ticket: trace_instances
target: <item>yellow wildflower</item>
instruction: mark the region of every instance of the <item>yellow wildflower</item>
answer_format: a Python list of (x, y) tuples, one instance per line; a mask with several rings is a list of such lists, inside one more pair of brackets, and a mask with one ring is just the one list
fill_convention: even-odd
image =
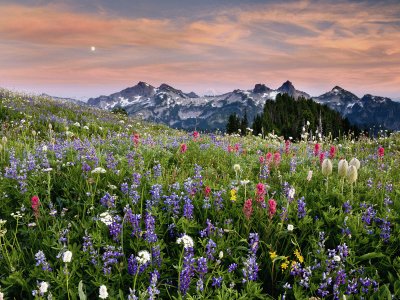
[(303, 263), (304, 262), (304, 258), (303, 257), (299, 251), (299, 250), (296, 249), (294, 253), (300, 263)]
[(287, 269), (288, 267), (288, 261), (286, 261), (282, 263), (281, 266), (282, 271)]
[(237, 191), (235, 189), (231, 189), (230, 193), (231, 195), (231, 196), (230, 200), (232, 201), (236, 201), (237, 199)]
[(270, 254), (270, 258), (273, 260), (278, 256), (275, 251), (273, 252), (270, 251), (269, 254)]

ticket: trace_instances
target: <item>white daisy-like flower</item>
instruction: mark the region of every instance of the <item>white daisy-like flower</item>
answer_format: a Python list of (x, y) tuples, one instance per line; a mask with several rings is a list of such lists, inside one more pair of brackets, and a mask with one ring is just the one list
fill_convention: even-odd
[(151, 257), (150, 253), (146, 250), (141, 250), (143, 251), (139, 251), (138, 256), (136, 258), (139, 264), (141, 265), (145, 265), (146, 263), (150, 261)]
[(185, 249), (188, 248), (190, 248), (194, 246), (194, 242), (192, 238), (189, 236), (185, 234), (186, 235), (184, 235), (180, 238), (177, 239), (177, 243), (179, 244), (183, 244)]
[(292, 224), (288, 224), (287, 229), (289, 232), (293, 231), (294, 230), (294, 226)]

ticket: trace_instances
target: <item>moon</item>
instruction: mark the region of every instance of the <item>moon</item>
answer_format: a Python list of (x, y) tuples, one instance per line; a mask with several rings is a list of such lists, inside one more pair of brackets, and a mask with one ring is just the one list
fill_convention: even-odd
[(91, 46), (90, 50), (93, 52), (96, 50), (95, 46)]

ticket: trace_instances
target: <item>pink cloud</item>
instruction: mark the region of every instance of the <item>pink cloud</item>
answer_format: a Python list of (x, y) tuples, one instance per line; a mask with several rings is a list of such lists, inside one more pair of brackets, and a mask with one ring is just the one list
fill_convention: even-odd
[[(15, 5), (0, 5), (1, 11), (5, 12), (0, 19), (0, 77), (5, 79), (3, 84), (30, 85), (72, 85), (87, 86), (96, 94), (95, 87), (105, 85), (125, 87), (141, 80), (147, 80), (154, 84), (166, 81), (180, 88), (193, 86), (199, 93), (203, 88), (234, 87), (250, 88), (256, 81), (278, 86), (283, 80), (290, 79), (302, 89), (326, 90), (337, 83), (360, 91), (390, 95), (400, 95), (400, 31), (398, 27), (400, 7), (393, 5), (381, 6), (377, 9), (361, 3), (321, 4), (302, 1), (297, 3), (260, 5), (215, 12), (206, 19), (193, 21), (187, 18), (167, 19), (122, 18), (103, 14), (99, 15), (72, 12), (66, 7), (51, 5), (33, 8)], [(91, 53), (88, 48), (94, 44), (97, 52)]]

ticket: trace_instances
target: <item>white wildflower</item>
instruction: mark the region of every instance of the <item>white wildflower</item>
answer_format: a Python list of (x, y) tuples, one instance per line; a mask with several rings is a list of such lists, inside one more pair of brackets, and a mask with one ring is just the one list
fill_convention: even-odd
[(294, 230), (294, 226), (292, 224), (288, 224), (287, 229), (289, 232), (293, 231)]
[(295, 187), (294, 189), (293, 187), (289, 189), (288, 194), (288, 198), (293, 199), (295, 195)]
[(99, 298), (104, 299), (108, 298), (108, 296), (107, 287), (105, 285), (101, 285), (99, 289)]
[(346, 175), (348, 167), (348, 163), (345, 159), (341, 159), (338, 164), (338, 174), (339, 176), (344, 178), (345, 176), (346, 178)]
[(108, 226), (108, 225), (112, 224), (113, 220), (113, 218), (111, 214), (107, 211), (102, 213), (99, 216), (99, 220)]
[(140, 265), (144, 265), (148, 262), (150, 261), (151, 257), (150, 253), (148, 251), (144, 250), (140, 251), (139, 250), (138, 256), (136, 258), (138, 262)]
[(104, 168), (100, 167), (96, 167), (95, 169), (90, 172), (93, 174), (102, 174), (106, 173), (106, 170)]
[(73, 125), (77, 127), (80, 127), (81, 126), (79, 122), (75, 122)]
[(71, 262), (72, 256), (72, 252), (68, 250), (64, 252), (63, 255), (63, 261), (64, 263), (68, 263)]
[(311, 181), (313, 173), (313, 172), (314, 171), (310, 170), (309, 169), (307, 177), (307, 181)]
[(48, 291), (49, 284), (46, 282), (42, 281), (39, 286), (39, 293), (43, 295), (45, 293)]
[(351, 182), (351, 184), (357, 181), (358, 175), (358, 174), (356, 166), (352, 165), (348, 167), (347, 174), (347, 178), (350, 184)]
[(350, 160), (349, 165), (350, 166), (352, 165), (356, 167), (358, 171), (360, 168), (360, 161), (356, 158), (354, 158)]
[(336, 255), (334, 257), (333, 255), (333, 260), (336, 262), (340, 262), (341, 260), (340, 256)]
[(183, 244), (184, 246), (184, 248), (192, 248), (194, 246), (194, 242), (192, 238), (189, 236), (185, 234), (186, 235), (184, 235), (180, 238), (177, 239), (177, 243), (179, 244)]
[(219, 259), (222, 259), (224, 255), (223, 251), (220, 251), (219, 254)]
[(332, 163), (330, 159), (326, 158), (326, 160), (325, 158), (322, 164), (322, 173), (324, 176), (328, 176), (332, 174), (332, 170), (333, 168)]
[(235, 172), (238, 173), (240, 170), (241, 172), (241, 166), (238, 164), (234, 164), (234, 166), (233, 167)]
[(242, 185), (246, 185), (251, 181), (249, 180), (245, 179), (247, 180), (241, 180), (240, 183)]
[(48, 150), (48, 148), (45, 144), (42, 148), (43, 153), (44, 152), (47, 152)]

